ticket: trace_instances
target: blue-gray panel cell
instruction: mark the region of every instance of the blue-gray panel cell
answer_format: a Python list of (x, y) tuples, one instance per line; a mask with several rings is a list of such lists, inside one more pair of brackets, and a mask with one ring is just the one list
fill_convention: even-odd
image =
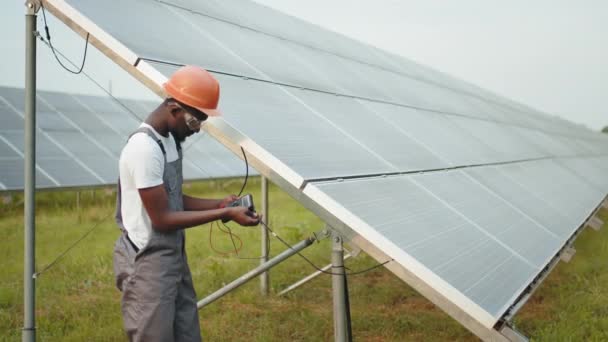
[(284, 41), (293, 41), (305, 46), (330, 52), (350, 59), (372, 64), (381, 64), (382, 60), (375, 54), (368, 50), (369, 46), (334, 32), (329, 31), (296, 18), (251, 1), (227, 0), (206, 1), (186, 0), (171, 1), (177, 6), (183, 7), (200, 14), (230, 22), (236, 26), (241, 26), (274, 37), (279, 37)]
[[(77, 101), (78, 96), (73, 96), (69, 94), (55, 93), (46, 93), (39, 95), (65, 117), (80, 128), (87, 132), (92, 132), (96, 131), (100, 132), (108, 130), (108, 126), (104, 124), (104, 122), (97, 117), (95, 113), (91, 111)], [(71, 127), (67, 122), (63, 123), (67, 127)]]
[(551, 135), (547, 133), (533, 129), (523, 128), (514, 128), (517, 134), (530, 143), (544, 155), (558, 157), (575, 155), (577, 153), (569, 146), (564, 144)]
[(575, 174), (554, 162), (549, 160), (545, 160), (519, 164), (504, 165), (500, 167), (501, 172), (504, 172), (507, 176), (531, 191), (532, 193), (546, 201), (549, 205), (565, 215), (573, 224), (569, 226), (572, 231), (578, 227), (588, 216), (596, 205), (600, 202), (604, 195), (595, 189), (592, 188)]
[(538, 270), (516, 257), (506, 248), (492, 239), (480, 229), (444, 204), (435, 196), (410, 181), (410, 176), (393, 177), (314, 184), (324, 192), (389, 240), (478, 304), (493, 315), (498, 315), (501, 309), (534, 277)]
[(531, 220), (523, 213), (495, 194), (490, 190), (469, 177), (461, 171), (450, 171), (448, 172), (437, 172), (413, 176), (412, 178), (430, 191), (449, 206), (457, 211), (494, 239), (520, 257), (523, 261), (539, 269), (545, 266), (561, 246), (561, 239), (549, 230)]
[(66, 150), (71, 152), (77, 158), (84, 156), (103, 156), (107, 157), (109, 156), (103, 148), (103, 145), (98, 145), (90, 140), (90, 139), (79, 132), (50, 132), (49, 135)]
[(5, 87), (0, 95), (0, 129), (5, 130), (23, 130), (24, 125), (23, 114), (15, 113), (16, 107), (15, 109), (4, 103), (3, 100), (9, 102), (10, 105), (14, 107), (14, 105), (6, 98), (1, 95), (7, 95), (3, 92), (7, 89)]
[[(18, 158), (0, 158), (0, 183), (2, 183), (6, 189), (4, 190), (16, 190), (23, 189), (24, 183), (24, 160), (20, 157)], [(56, 185), (51, 180), (38, 170), (36, 170), (36, 188), (43, 188), (52, 187)], [(0, 186), (0, 191), (3, 190)]]
[(85, 155), (78, 158), (104, 180), (104, 183), (109, 184), (116, 183), (118, 178), (118, 160), (107, 156), (102, 154), (96, 155)]
[(48, 107), (52, 106), (56, 110), (60, 112), (81, 112), (86, 111), (84, 107), (73, 99), (71, 95), (66, 93), (47, 91), (38, 91), (37, 97), (41, 100), (49, 104)]
[(77, 132), (76, 128), (72, 126), (63, 118), (55, 111), (47, 111), (37, 110), (36, 117), (36, 122), (38, 127), (43, 130), (47, 132), (57, 131), (60, 132)]
[(316, 70), (327, 77), (332, 84), (338, 87), (341, 94), (392, 102), (396, 102), (398, 100), (393, 97), (385, 90), (385, 86), (379, 80), (375, 80), (365, 73), (366, 70), (377, 70), (369, 66), (358, 63), (351, 60), (327, 53), (322, 52), (318, 53), (310, 53), (306, 55), (305, 60)]
[(305, 51), (292, 44), (264, 34), (223, 22), (199, 16), (193, 22), (198, 28), (218, 37), (222, 37), (222, 42), (226, 47), (263, 74), (267, 76), (263, 78), (281, 83), (331, 92), (338, 92), (338, 88), (333, 85), (329, 80), (319, 73), (307, 62), (304, 54), (321, 53), (309, 49)]
[[(46, 134), (38, 130), (36, 136), (36, 154), (37, 158), (45, 157), (60, 158), (66, 158), (67, 154), (63, 151), (52, 141), (46, 136)], [(4, 131), (0, 130), (0, 134), (4, 137), (14, 146), (22, 153), (25, 153), (24, 146), (24, 131)]]
[(595, 163), (602, 159), (594, 158), (569, 158), (557, 160), (557, 162), (573, 172), (594, 188), (601, 192), (608, 193), (608, 178), (605, 170), (604, 170)]
[(13, 147), (8, 144), (5, 140), (6, 138), (0, 132), (0, 159), (8, 159), (21, 158), (22, 155), (15, 151), (14, 146)]
[(84, 186), (97, 185), (102, 182), (94, 176), (87, 170), (73, 160), (69, 159), (49, 159), (39, 158), (38, 163), (39, 165), (63, 186)]
[(399, 170), (404, 172), (411, 171), (445, 168), (450, 165), (441, 160), (424, 146), (414, 141), (402, 130), (386, 121), (380, 116), (366, 108), (362, 103), (350, 98), (325, 94), (309, 91), (292, 91), (292, 93), (301, 99), (316, 111), (335, 124), (336, 128), (341, 130)]
[(417, 110), (393, 105), (370, 102), (364, 102), (367, 106), (391, 124), (407, 133), (411, 137), (425, 146), (453, 166), (463, 166), (489, 163), (496, 160), (495, 152), (482, 142), (463, 129), (456, 125), (444, 115), (431, 112)]
[[(192, 27), (184, 18), (190, 21), (195, 14), (154, 1), (134, 0), (112, 0), (106, 1), (85, 0), (81, 1), (69, 1), (70, 4), (128, 47), (141, 57), (149, 58), (186, 64), (195, 62), (206, 68), (253, 76), (253, 72), (245, 65), (204, 34), (198, 33)], [(158, 22), (159, 18), (168, 23), (162, 30), (158, 30)], [(115, 14), (117, 9), (124, 13), (132, 13), (137, 15), (120, 16)]]
[(537, 223), (561, 238), (562, 243), (568, 239), (578, 225), (573, 219), (549, 204), (538, 194), (510, 178), (501, 170), (502, 166), (491, 167), (483, 167), (469, 168), (466, 172), (496, 194), (507, 201)]
[[(5, 100), (13, 107), (18, 111), (22, 113), (24, 112), (25, 100), (24, 90), (19, 88), (7, 87), (1, 87), (1, 92), (0, 96)], [(1, 105), (5, 105), (1, 101), (0, 102)]]
[[(281, 88), (272, 84), (222, 75), (215, 75), (222, 86), (222, 100), (220, 106), (224, 113), (223, 118), (295, 171), (305, 178), (325, 178), (357, 175), (390, 173), (397, 170), (374, 155), (335, 127), (323, 117), (316, 114)], [(170, 74), (173, 68), (165, 67), (158, 69)], [(280, 126), (281, 130), (273, 129)], [(268, 125), (262, 123), (273, 123)]]
[(529, 159), (543, 157), (543, 153), (539, 150), (531, 143), (522, 139), (514, 130), (512, 126), (504, 125), (499, 124), (482, 120), (460, 118), (458, 117), (450, 117), (451, 121), (471, 134), (495, 151), (495, 162), (499, 162)]
[(141, 123), (141, 119), (128, 112), (128, 111), (112, 100), (107, 98), (81, 95), (74, 97), (100, 119), (106, 123), (106, 125), (111, 127), (126, 137), (130, 135)]
[(103, 147), (110, 151), (114, 157), (118, 158), (121, 152), (127, 141), (127, 135), (120, 135), (111, 131), (106, 132), (94, 132), (89, 134), (92, 138), (101, 143)]

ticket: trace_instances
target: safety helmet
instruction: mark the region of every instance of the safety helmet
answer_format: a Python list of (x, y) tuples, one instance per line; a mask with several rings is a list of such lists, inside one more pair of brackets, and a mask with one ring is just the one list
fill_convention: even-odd
[(180, 68), (175, 72), (163, 86), (164, 90), (168, 97), (173, 98), (182, 103), (198, 110), (209, 116), (217, 116), (222, 115), (217, 108), (219, 100), (220, 90), (218, 81), (206, 70), (197, 66), (188, 65)]

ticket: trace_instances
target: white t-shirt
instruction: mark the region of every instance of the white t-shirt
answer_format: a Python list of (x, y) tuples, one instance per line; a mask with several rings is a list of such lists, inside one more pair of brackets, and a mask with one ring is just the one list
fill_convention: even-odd
[[(144, 132), (140, 132), (133, 135), (128, 141), (121, 153), (119, 163), (121, 194), (121, 209), (123, 224), (128, 233), (129, 239), (140, 249), (147, 245), (152, 227), (150, 218), (141, 200), (138, 189), (153, 187), (163, 184), (164, 157), (159, 144)], [(143, 123), (139, 127), (149, 127), (157, 138), (161, 140), (166, 152), (167, 162), (171, 162), (179, 159), (175, 141), (171, 134), (167, 137), (160, 135), (149, 124)]]

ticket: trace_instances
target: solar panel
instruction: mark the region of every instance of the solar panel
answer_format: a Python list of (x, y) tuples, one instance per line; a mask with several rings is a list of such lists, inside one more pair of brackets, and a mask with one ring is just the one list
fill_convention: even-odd
[[(38, 188), (52, 188), (94, 186), (115, 184), (118, 176), (118, 159), (129, 134), (138, 127), (143, 117), (158, 104), (149, 101), (114, 99), (107, 97), (64, 93), (49, 91), (37, 91), (37, 166), (36, 184)], [(0, 190), (19, 190), (23, 188), (24, 121), (23, 116), (24, 93), (23, 89), (9, 87), (0, 87), (0, 172)], [(243, 163), (224, 147), (209, 137), (195, 136), (185, 146), (184, 176), (186, 180), (192, 180), (241, 176), (245, 174)]]
[[(607, 169), (606, 137), (555, 118), (391, 54), (348, 39), (248, 1), (200, 2), (185, 0), (169, 4), (159, 1), (46, 1), (53, 12), (76, 30), (90, 32), (99, 44), (115, 61), (133, 65), (127, 69), (159, 93), (162, 82), (181, 64), (196, 64), (211, 69), (221, 84), (223, 117), (210, 119), (205, 129), (238, 155), (242, 146), (250, 157), (251, 164), (378, 261), (395, 260), (385, 266), (485, 340), (505, 338), (494, 329), (607, 194), (600, 170)], [(158, 25), (158, 17), (172, 25)]]

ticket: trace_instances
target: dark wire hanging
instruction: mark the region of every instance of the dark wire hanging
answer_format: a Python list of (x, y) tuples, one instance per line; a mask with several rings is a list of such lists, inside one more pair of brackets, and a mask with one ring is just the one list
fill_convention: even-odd
[(59, 58), (52, 44), (50, 32), (47, 24), (46, 13), (45, 8), (42, 1), (40, 2), (44, 21), (46, 37), (53, 54), (58, 63), (67, 71), (71, 73), (76, 75), (82, 73), (85, 63), (87, 55), (89, 38), (90, 34), (87, 32), (85, 45), (83, 57), (81, 67), (77, 70), (73, 70), (65, 66)]

